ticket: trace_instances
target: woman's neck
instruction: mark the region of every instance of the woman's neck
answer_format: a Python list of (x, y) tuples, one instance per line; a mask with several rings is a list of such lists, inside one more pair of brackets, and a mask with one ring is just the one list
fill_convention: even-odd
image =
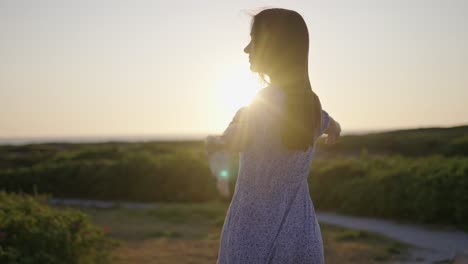
[(274, 73), (272, 74), (267, 74), (272, 85), (281, 86), (286, 86), (292, 84), (299, 83), (297, 82), (302, 82), (306, 79), (308, 79), (308, 73), (306, 72), (304, 73), (302, 69), (298, 70), (292, 69), (285, 70), (287, 69)]

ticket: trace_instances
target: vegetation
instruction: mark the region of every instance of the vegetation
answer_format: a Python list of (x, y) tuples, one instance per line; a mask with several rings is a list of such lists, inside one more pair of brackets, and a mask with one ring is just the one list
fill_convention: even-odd
[(53, 196), (96, 199), (146, 201), (166, 201), (170, 202), (181, 201), (205, 201), (211, 199), (217, 195), (216, 186), (203, 153), (203, 145), (197, 142), (198, 148), (190, 148), (192, 143), (185, 143), (186, 148), (179, 147), (178, 143), (170, 144), (164, 143), (132, 144), (119, 143), (84, 145), (62, 145), (56, 144), (34, 145), (9, 148), (8, 152), (1, 156), (3, 167), (0, 171), (0, 186), (8, 191), (16, 192), (21, 191), (29, 193), (36, 191), (49, 193)]
[[(311, 193), (315, 206), (320, 210), (335, 210), (351, 214), (402, 219), (427, 223), (439, 223), (466, 227), (462, 220), (468, 217), (468, 126), (461, 127), (406, 130), (357, 136), (344, 136), (338, 144), (330, 146), (323, 144), (323, 138), (319, 141), (309, 180)], [(153, 202), (201, 202), (219, 199), (215, 181), (210, 172), (205, 155), (203, 141), (188, 142), (166, 142), (74, 144), (57, 143), (51, 144), (36, 144), (20, 146), (0, 146), (0, 187), (8, 192), (47, 193), (57, 197)], [(233, 166), (228, 174), (233, 176), (231, 183), (233, 190), (238, 167), (238, 156), (233, 156)]]
[(16, 263), (20, 264), (35, 263), (49, 263), (53, 264), (72, 263), (80, 264), (97, 263), (108, 263), (113, 248), (117, 245), (115, 241), (107, 237), (105, 230), (91, 224), (89, 217), (84, 213), (74, 210), (60, 210), (52, 208), (29, 196), (9, 194), (0, 191), (0, 263)]
[(449, 224), (467, 228), (468, 206), (468, 157), (451, 157), (433, 156), (414, 158), (399, 156), (374, 157), (363, 154), (360, 158), (346, 158), (315, 160), (309, 181), (311, 195), (318, 210), (335, 210), (350, 214), (411, 220), (415, 222)]
[(379, 133), (373, 133), (365, 135), (354, 135), (344, 136), (340, 138), (340, 144), (328, 145), (323, 144), (323, 139), (320, 145), (320, 153), (322, 157), (351, 156), (359, 156), (362, 151), (366, 151), (370, 154), (375, 155), (401, 155), (413, 157), (432, 155), (457, 156), (468, 156), (468, 126), (461, 126), (449, 128), (425, 128), (419, 129), (401, 130)]

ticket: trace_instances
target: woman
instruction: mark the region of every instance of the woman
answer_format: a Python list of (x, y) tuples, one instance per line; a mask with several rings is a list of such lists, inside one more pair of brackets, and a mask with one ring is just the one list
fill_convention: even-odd
[[(294, 11), (283, 9), (266, 9), (253, 16), (251, 31), (251, 42), (243, 49), (249, 56), (252, 71), (259, 73), (264, 80), (268, 77), (269, 86), (261, 90), (248, 107), (241, 108), (223, 134), (218, 140), (224, 142), (224, 148), (232, 152), (240, 152), (240, 161), (239, 172), (234, 192), (221, 234), (218, 264), (235, 263), (282, 263), (324, 263), (322, 237), (310, 196), (307, 182), (316, 139), (323, 133), (328, 134), (327, 143), (334, 143), (341, 133), (340, 125), (321, 109), (320, 101), (316, 94), (312, 91), (308, 75), (308, 55), (309, 41), (307, 27), (301, 15)], [(213, 150), (212, 140), (207, 140), (207, 147), (209, 155)]]

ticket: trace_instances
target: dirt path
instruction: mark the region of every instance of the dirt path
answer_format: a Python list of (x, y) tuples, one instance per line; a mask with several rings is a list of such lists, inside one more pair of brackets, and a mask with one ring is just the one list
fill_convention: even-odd
[(417, 247), (412, 252), (414, 259), (419, 259), (427, 263), (432, 263), (445, 260), (452, 259), (458, 254), (468, 250), (468, 233), (457, 231), (449, 231), (431, 230), (420, 226), (407, 224), (401, 224), (386, 220), (380, 220), (368, 218), (339, 215), (334, 213), (318, 213), (317, 216), (320, 222), (356, 229), (364, 230), (382, 234), (386, 236)]

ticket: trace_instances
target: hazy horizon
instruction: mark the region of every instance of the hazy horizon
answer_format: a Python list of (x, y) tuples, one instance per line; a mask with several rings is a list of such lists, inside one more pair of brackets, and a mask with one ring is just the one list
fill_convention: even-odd
[[(0, 137), (0, 145), (20, 145), (31, 144), (54, 143), (93, 143), (116, 142), (134, 142), (157, 141), (182, 141), (203, 140), (208, 135), (214, 135), (210, 133), (202, 133), (198, 134), (168, 134), (164, 135), (150, 134), (128, 135), (76, 135), (54, 136), (32, 137)], [(468, 124), (459, 124), (461, 125), (449, 126), (437, 126), (405, 128), (383, 129), (359, 130), (346, 130), (342, 131), (342, 136), (353, 135), (363, 135), (375, 133), (403, 130), (439, 128), (447, 128), (463, 126), (468, 126)]]
[(246, 11), (254, 11), (264, 7), (281, 7), (295, 10), (302, 14), (309, 28), (310, 40), (309, 72), (313, 89), (320, 97), (323, 108), (342, 124), (343, 131), (377, 131), (424, 127), (447, 127), (468, 124), (468, 76), (465, 72), (468, 67), (468, 2), (462, 1), (354, 1), (317, 1), (303, 0), (247, 1), (225, 2), (205, 0), (199, 1), (74, 1), (11, 1), (0, 1), (0, 57), (0, 139), (15, 138), (117, 137), (124, 135), (197, 135), (221, 133), (231, 120), (236, 110), (248, 102), (262, 86), (249, 70), (248, 59), (242, 50), (249, 40), (250, 18)]

